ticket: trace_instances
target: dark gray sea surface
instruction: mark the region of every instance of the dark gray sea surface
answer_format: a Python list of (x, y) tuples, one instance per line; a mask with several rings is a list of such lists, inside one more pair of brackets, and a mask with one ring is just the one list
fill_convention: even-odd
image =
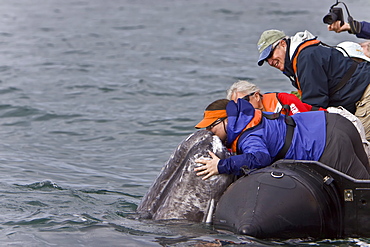
[[(285, 241), (265, 241), (215, 231), (212, 226), (187, 222), (136, 220), (134, 213), (140, 201), (178, 144), (195, 130), (193, 126), (202, 118), (204, 108), (212, 101), (225, 97), (227, 88), (238, 79), (246, 79), (257, 84), (264, 91), (290, 91), (295, 90), (281, 72), (266, 65), (259, 68), (256, 63), (258, 56), (256, 43), (262, 31), (273, 28), (280, 29), (291, 35), (307, 29), (327, 44), (335, 45), (343, 41), (363, 41), (350, 34), (328, 32), (322, 18), (335, 1), (312, 0), (308, 1), (286, 0), (156, 0), (0, 0), (0, 232), (0, 246), (199, 246), (242, 245), (258, 246), (291, 245), (362, 246), (370, 243), (370, 239), (343, 239), (314, 241), (297, 239)], [(369, 21), (370, 0), (347, 0), (346, 3), (354, 19)]]

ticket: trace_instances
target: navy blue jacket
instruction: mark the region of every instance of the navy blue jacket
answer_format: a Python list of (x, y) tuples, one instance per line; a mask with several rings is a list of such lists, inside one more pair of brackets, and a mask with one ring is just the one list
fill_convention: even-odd
[(370, 39), (370, 24), (369, 22), (365, 22), (364, 21), (360, 22), (361, 24), (361, 29), (360, 33), (359, 33), (355, 35), (359, 38)]
[[(261, 123), (249, 131), (249, 133), (242, 136), (238, 143), (237, 148), (240, 154), (226, 159), (221, 159), (218, 164), (218, 170), (220, 174), (224, 173), (228, 174), (241, 175), (242, 173), (241, 167), (245, 166), (249, 169), (261, 168), (270, 165), (283, 146), (285, 141), (286, 125), (283, 114), (278, 119), (272, 120), (262, 117)], [(291, 145), (285, 156), (286, 159), (307, 160), (319, 160), (324, 150), (326, 141), (326, 123), (324, 111), (315, 111), (295, 114), (291, 117), (295, 120), (296, 124)], [(227, 132), (227, 142), (230, 146), (243, 131), (250, 121), (254, 118), (255, 110), (249, 102), (243, 99), (238, 99), (238, 102), (230, 101), (226, 108), (228, 117)]]
[[(319, 45), (317, 46), (309, 46), (303, 49), (298, 56), (297, 63), (297, 74), (300, 84), (302, 92), (302, 102), (315, 106), (326, 108), (332, 106), (342, 106), (352, 113), (356, 111), (356, 103), (362, 96), (366, 88), (370, 82), (370, 63), (366, 62), (360, 63), (350, 79), (343, 88), (333, 94), (334, 88), (340, 81), (354, 61), (350, 58), (344, 57), (342, 53), (334, 48)], [(292, 72), (292, 63), (289, 58), (289, 49), (287, 49), (284, 74), (290, 77), (295, 75)], [(292, 86), (298, 87), (295, 81)]]

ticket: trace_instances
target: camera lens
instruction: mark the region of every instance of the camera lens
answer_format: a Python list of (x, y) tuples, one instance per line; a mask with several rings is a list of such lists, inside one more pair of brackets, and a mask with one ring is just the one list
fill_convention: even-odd
[(332, 7), (329, 11), (329, 13), (323, 18), (323, 22), (330, 25), (331, 24), (337, 21), (341, 21), (341, 25), (343, 25), (343, 13), (341, 8), (334, 8)]
[(334, 23), (337, 19), (337, 15), (334, 13), (331, 13), (327, 14), (325, 17), (324, 15), (323, 22), (325, 23), (330, 25), (330, 24)]

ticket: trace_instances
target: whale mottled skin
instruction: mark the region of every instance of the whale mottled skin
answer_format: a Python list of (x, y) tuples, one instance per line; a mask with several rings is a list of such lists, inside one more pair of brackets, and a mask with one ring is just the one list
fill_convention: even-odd
[(234, 176), (223, 174), (213, 176), (206, 180), (202, 180), (202, 176), (197, 176), (193, 168), (202, 165), (194, 161), (197, 159), (210, 157), (208, 151), (212, 151), (221, 159), (229, 157), (232, 154), (225, 148), (220, 139), (211, 132), (204, 130), (199, 130), (192, 134), (183, 141), (180, 144), (169, 159), (139, 205), (137, 211), (142, 218), (158, 220), (177, 219), (181, 219), (198, 222), (206, 222), (210, 223), (212, 218), (214, 207), (227, 187), (234, 181)]

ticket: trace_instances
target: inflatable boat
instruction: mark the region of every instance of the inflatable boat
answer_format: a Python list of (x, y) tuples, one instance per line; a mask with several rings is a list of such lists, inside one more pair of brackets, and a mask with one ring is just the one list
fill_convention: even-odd
[[(137, 211), (143, 218), (162, 219), (184, 219), (212, 223), (216, 230), (225, 231), (251, 236), (262, 239), (276, 239), (309, 238), (321, 239), (326, 238), (370, 237), (370, 180), (357, 180), (320, 162), (299, 160), (279, 160), (270, 166), (249, 172), (244, 176), (236, 179), (227, 175), (218, 175), (204, 181), (193, 172), (195, 166), (200, 165), (193, 162), (197, 158), (208, 155), (205, 149), (212, 150), (218, 145), (218, 155), (225, 157), (229, 155), (227, 150), (219, 147), (219, 143), (216, 136), (212, 136), (208, 131), (200, 130), (184, 141), (174, 153), (140, 204)], [(176, 179), (170, 181), (170, 177)], [(194, 192), (196, 187), (198, 191)]]
[(244, 234), (258, 238), (303, 238), (307, 237), (318, 238), (370, 237), (370, 180), (358, 180), (331, 168), (319, 162), (312, 161), (280, 160), (271, 166), (255, 171), (239, 179), (227, 188), (217, 204), (213, 221), (216, 229), (228, 230), (238, 234)]

